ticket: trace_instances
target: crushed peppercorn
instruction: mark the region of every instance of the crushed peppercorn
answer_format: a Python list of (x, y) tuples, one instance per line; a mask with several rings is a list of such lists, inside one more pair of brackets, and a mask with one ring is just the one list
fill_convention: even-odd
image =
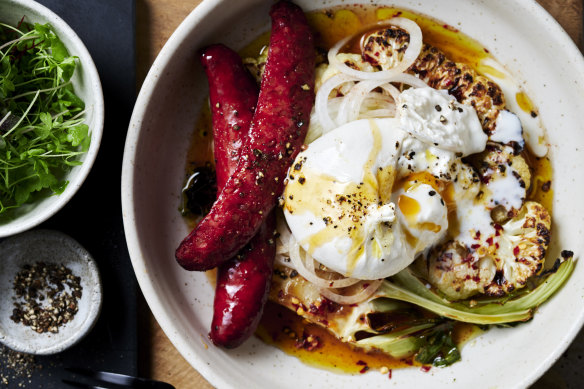
[(15, 296), (13, 313), (10, 318), (16, 323), (21, 323), (38, 333), (58, 333), (60, 327), (72, 320), (78, 311), (78, 303), (82, 296), (81, 277), (75, 276), (69, 267), (52, 263), (38, 262), (33, 264), (25, 264), (15, 277), (13, 284)]

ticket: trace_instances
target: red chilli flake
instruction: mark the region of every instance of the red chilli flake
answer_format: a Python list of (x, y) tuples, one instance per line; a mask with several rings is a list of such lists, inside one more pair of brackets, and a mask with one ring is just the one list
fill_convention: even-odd
[(367, 363), (361, 360), (360, 360), (356, 362), (356, 365), (360, 366), (364, 366), (363, 367), (360, 371), (361, 375), (369, 370)]
[(447, 24), (445, 24), (442, 26), (445, 30), (446, 29), (453, 32), (459, 32), (459, 30), (454, 27)]
[(392, 370), (390, 369), (388, 373), (388, 379), (392, 379)]
[(489, 237), (486, 241), (486, 243), (490, 244), (488, 245), (493, 245), (493, 237)]
[(301, 348), (310, 351), (314, 351), (322, 346), (319, 336), (310, 335), (305, 330), (301, 338), (296, 338), (295, 347), (299, 349)]
[(432, 366), (423, 366), (419, 369), (423, 372), (427, 372), (430, 371), (431, 367)]
[(516, 258), (519, 255), (520, 251), (520, 250), (518, 246), (515, 246), (513, 250), (513, 253)]

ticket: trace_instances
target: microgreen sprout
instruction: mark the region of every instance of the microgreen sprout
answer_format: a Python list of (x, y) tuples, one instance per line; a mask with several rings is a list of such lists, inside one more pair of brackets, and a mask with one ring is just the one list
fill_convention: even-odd
[(34, 200), (39, 196), (62, 193), (67, 186), (66, 173), (74, 166), (81, 164), (79, 157), (88, 150), (90, 141), (88, 125), (84, 124), (85, 103), (75, 94), (71, 80), (79, 58), (70, 55), (67, 49), (49, 24), (27, 24), (22, 21), (16, 26), (0, 23), (0, 214)]

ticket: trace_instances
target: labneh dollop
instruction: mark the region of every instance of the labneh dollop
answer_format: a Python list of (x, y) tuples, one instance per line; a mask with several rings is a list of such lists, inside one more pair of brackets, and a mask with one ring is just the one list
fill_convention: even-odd
[(317, 261), (330, 269), (349, 277), (371, 280), (388, 277), (410, 265), (418, 254), (440, 241), (448, 230), (448, 211), (446, 202), (432, 181), (445, 180), (453, 164), (460, 163), (460, 157), (483, 151), (487, 140), (473, 107), (458, 104), (452, 97), (431, 88), (413, 88), (400, 94), (397, 104), (399, 118), (364, 119), (350, 122), (331, 131), (312, 142), (305, 151), (300, 152), (290, 170), (284, 193), (284, 215), (291, 232), (302, 248)]

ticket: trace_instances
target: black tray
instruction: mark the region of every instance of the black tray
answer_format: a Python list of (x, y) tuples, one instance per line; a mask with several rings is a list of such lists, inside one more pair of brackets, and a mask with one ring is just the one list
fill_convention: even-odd
[[(135, 71), (135, 4), (133, 0), (37, 0), (63, 18), (79, 35), (91, 53), (101, 78), (105, 101), (105, 124), (101, 146), (93, 168), (80, 190), (60, 212), (39, 227), (59, 230), (70, 235), (84, 246), (96, 259), (102, 276), (104, 295), (103, 308), (97, 324), (88, 336), (73, 348), (53, 356), (37, 357), (26, 371), (17, 371), (9, 365), (7, 358), (0, 357), (0, 376), (8, 378), (8, 387), (53, 388), (65, 388), (61, 380), (73, 375), (64, 371), (64, 367), (73, 366), (101, 369), (129, 374), (137, 374), (137, 284), (131, 265), (123, 231), (120, 188), (123, 151), (127, 129), (136, 96)], [(0, 387), (7, 385), (0, 380)]]

